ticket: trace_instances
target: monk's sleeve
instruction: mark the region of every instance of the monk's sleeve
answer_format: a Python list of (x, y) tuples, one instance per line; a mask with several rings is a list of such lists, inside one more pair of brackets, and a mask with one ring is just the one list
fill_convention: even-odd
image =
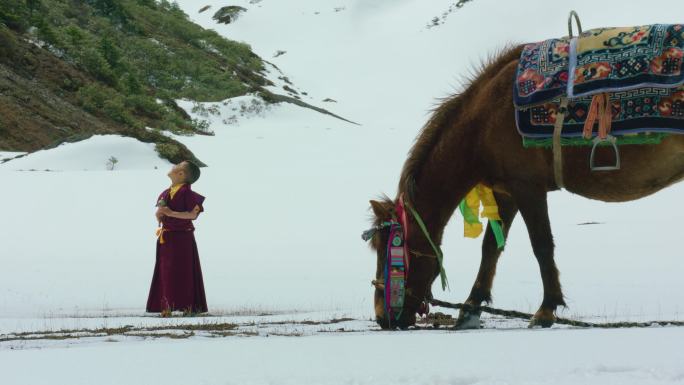
[(193, 191), (188, 191), (188, 193), (185, 197), (186, 201), (186, 206), (189, 212), (193, 210), (195, 206), (198, 206), (200, 210), (200, 213), (204, 211), (203, 207), (203, 203), (205, 199), (205, 197)]
[(156, 207), (161, 207), (166, 205), (165, 199), (164, 198), (166, 190), (159, 194), (159, 195), (155, 204)]

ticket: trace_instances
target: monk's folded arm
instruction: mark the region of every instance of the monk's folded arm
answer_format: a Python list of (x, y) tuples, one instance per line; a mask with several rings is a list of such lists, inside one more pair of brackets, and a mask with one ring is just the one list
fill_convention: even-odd
[(199, 206), (195, 206), (195, 207), (192, 211), (184, 212), (169, 211), (165, 215), (176, 218), (181, 219), (188, 219), (193, 220), (197, 218), (199, 214), (200, 210)]

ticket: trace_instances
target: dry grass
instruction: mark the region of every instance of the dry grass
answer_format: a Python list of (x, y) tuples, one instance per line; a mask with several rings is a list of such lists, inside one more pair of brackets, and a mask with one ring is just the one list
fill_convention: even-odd
[[(325, 328), (327, 326), (356, 320), (352, 318), (339, 318), (318, 321), (310, 320), (269, 321), (259, 322), (254, 320), (242, 323), (222, 322), (213, 322), (205, 318), (194, 322), (145, 326), (126, 325), (115, 327), (86, 328), (36, 331), (0, 334), (0, 344), (21, 341), (53, 341), (76, 340), (90, 340), (108, 342), (120, 342), (124, 338), (156, 339), (160, 338), (179, 339), (186, 339), (196, 336), (215, 338), (228, 337), (284, 336), (291, 337), (299, 337), (321, 333), (344, 333), (355, 332), (360, 330), (347, 330), (343, 327), (335, 328)], [(180, 317), (174, 317), (177, 321)]]
[[(189, 324), (143, 327), (134, 327), (130, 325), (115, 328), (77, 329), (51, 331), (25, 332), (0, 335), (0, 343), (15, 341), (56, 340), (61, 340), (91, 338), (98, 338), (116, 336), (123, 336), (153, 338), (160, 338), (185, 339), (194, 336), (199, 332), (206, 332), (210, 334), (227, 335), (229, 331), (233, 335), (244, 334), (238, 330), (239, 325), (231, 323), (202, 323), (200, 324)], [(183, 333), (173, 333), (170, 331), (178, 331)], [(110, 337), (106, 341), (112, 342)]]
[(260, 324), (262, 325), (320, 325), (326, 325), (339, 323), (353, 321), (355, 320), (351, 318), (340, 318), (338, 319), (334, 319), (326, 321), (313, 321), (309, 320), (299, 321), (278, 321), (266, 322)]

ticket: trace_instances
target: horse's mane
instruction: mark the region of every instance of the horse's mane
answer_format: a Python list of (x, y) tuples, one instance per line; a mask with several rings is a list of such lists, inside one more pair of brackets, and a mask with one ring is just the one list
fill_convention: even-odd
[(410, 201), (414, 201), (416, 190), (416, 181), (424, 165), (430, 157), (445, 131), (451, 128), (462, 112), (464, 102), (477, 90), (482, 83), (487, 81), (496, 75), (502, 67), (514, 60), (519, 58), (522, 46), (509, 47), (509, 46), (488, 57), (465, 79), (462, 92), (441, 99), (433, 110), (431, 116), (418, 135), (415, 142), (403, 167), (399, 184), (399, 193), (404, 192)]

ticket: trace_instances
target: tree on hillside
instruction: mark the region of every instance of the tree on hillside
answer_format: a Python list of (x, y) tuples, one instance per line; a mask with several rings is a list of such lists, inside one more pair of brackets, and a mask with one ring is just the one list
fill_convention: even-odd
[(123, 25), (127, 25), (130, 18), (130, 16), (128, 12), (121, 2), (116, 0), (87, 0), (86, 2), (98, 11), (101, 15), (109, 18)]
[(23, 33), (28, 27), (27, 21), (28, 17), (28, 10), (25, 3), (14, 0), (0, 0), (0, 24), (3, 24), (13, 30)]
[(156, 1), (154, 0), (137, 0), (137, 3), (141, 5), (146, 6), (150, 8), (155, 8), (156, 6)]
[(26, 6), (29, 12), (29, 17), (32, 18), (33, 16), (33, 12), (37, 10), (41, 7), (41, 0), (26, 0)]
[(100, 51), (105, 59), (112, 68), (118, 67), (122, 55), (119, 49), (107, 35), (102, 37), (100, 44)]

